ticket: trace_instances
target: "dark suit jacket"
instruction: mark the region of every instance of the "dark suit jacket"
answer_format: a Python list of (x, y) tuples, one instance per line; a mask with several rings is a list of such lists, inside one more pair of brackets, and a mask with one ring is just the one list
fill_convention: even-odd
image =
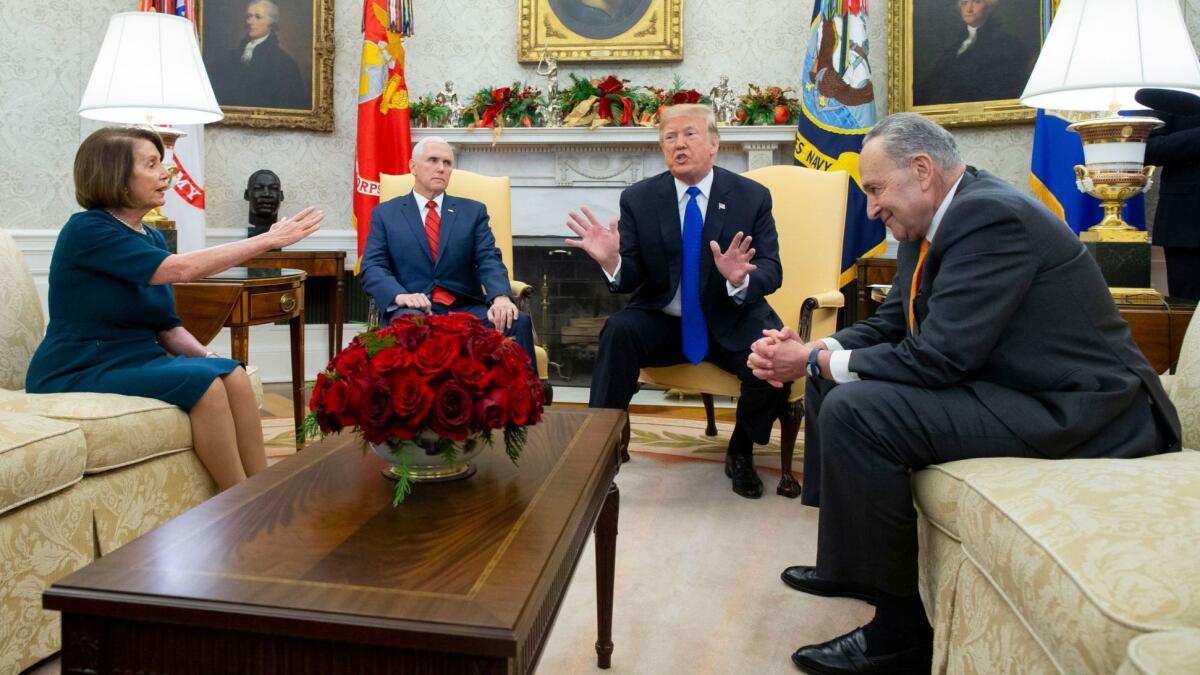
[(1153, 131), (1147, 145), (1145, 163), (1162, 167), (1157, 208), (1153, 226), (1153, 242), (1161, 246), (1187, 248), (1200, 248), (1200, 164), (1200, 116), (1183, 116), (1164, 113), (1155, 114), (1165, 122), (1164, 126)]
[(1019, 97), (1030, 74), (1034, 63), (1033, 55), (1020, 39), (1005, 30), (993, 18), (978, 28), (975, 43), (960, 55), (956, 52), (969, 34), (965, 26), (946, 50), (942, 53), (914, 86), (914, 105), (1013, 99)]
[(236, 48), (216, 58), (214, 63), (208, 65), (216, 98), (220, 105), (298, 109), (308, 109), (312, 107), (311, 92), (307, 90), (296, 63), (279, 45), (277, 35), (272, 31), (264, 41), (255, 47), (251, 61), (243, 63), (240, 58), (250, 37), (244, 37)]
[(893, 288), (877, 314), (833, 335), (845, 348), (852, 349), (849, 368), (865, 379), (885, 380), (929, 388), (966, 387), (1021, 439), (1048, 457), (1124, 456), (1147, 451), (1121, 447), (1128, 430), (1114, 429), (1111, 422), (1147, 393), (1154, 404), (1161, 428), (1181, 439), (1178, 418), (1155, 373), (1132, 340), (1127, 322), (1120, 317), (1097, 265), (1076, 236), (1042, 206), (993, 175), (968, 168), (930, 246), (915, 304), (917, 334), (907, 334), (907, 302), (919, 243), (901, 242)]
[(417, 200), (412, 192), (379, 204), (372, 212), (371, 224), (360, 267), (363, 285), (381, 311), (385, 311), (398, 293), (431, 293), (436, 285), (459, 296), (481, 303), (490, 303), (496, 296), (512, 294), (508, 274), (490, 227), (486, 207), (478, 201), (445, 195), (443, 199), (438, 248), (439, 254), (435, 265), (422, 220), (418, 216)]
[[(782, 274), (770, 192), (761, 184), (715, 166), (714, 177), (706, 211), (701, 246), (701, 303), (710, 332), (725, 350), (736, 351), (748, 349), (764, 328), (779, 328), (783, 324), (764, 298), (782, 285)], [(662, 309), (674, 296), (679, 284), (681, 268), (682, 229), (674, 180), (669, 171), (638, 182), (621, 194), (619, 220), (621, 264), (618, 283), (609, 287), (613, 292), (633, 294), (627, 306), (648, 309)], [(727, 294), (726, 281), (716, 269), (709, 242), (715, 240), (724, 251), (739, 230), (751, 236), (756, 255), (752, 262), (756, 265), (743, 302), (739, 305)]]

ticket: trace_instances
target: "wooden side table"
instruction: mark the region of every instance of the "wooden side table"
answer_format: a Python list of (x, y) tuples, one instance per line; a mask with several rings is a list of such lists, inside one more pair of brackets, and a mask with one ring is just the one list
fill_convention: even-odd
[(285, 321), (289, 322), (293, 402), (296, 429), (299, 433), (304, 413), (304, 282), (306, 272), (295, 269), (280, 269), (236, 267), (201, 281), (173, 284), (177, 310), (185, 328), (204, 344), (208, 344), (224, 326), (230, 328), (232, 358), (248, 364), (249, 350), (249, 326)]
[(287, 268), (303, 270), (308, 276), (326, 279), (331, 310), (328, 338), (330, 361), (342, 347), (344, 316), (344, 274), (346, 251), (323, 250), (321, 251), (277, 251), (265, 253), (246, 262), (245, 267), (274, 268)]

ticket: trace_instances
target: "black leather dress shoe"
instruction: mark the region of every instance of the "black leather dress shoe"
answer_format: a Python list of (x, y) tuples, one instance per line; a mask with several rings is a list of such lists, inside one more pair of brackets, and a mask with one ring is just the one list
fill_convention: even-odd
[(818, 577), (813, 566), (805, 566), (801, 565), (786, 568), (781, 575), (782, 582), (794, 589), (811, 594), (828, 597), (848, 597), (866, 601), (871, 604), (875, 604), (875, 591), (868, 587), (826, 580)]
[(725, 474), (732, 479), (732, 488), (735, 493), (746, 498), (757, 499), (762, 496), (763, 484), (756, 471), (751, 456), (742, 454), (726, 454)]
[(862, 627), (824, 643), (802, 647), (791, 656), (795, 665), (805, 672), (827, 675), (874, 673), (905, 675), (926, 674), (930, 672), (932, 656), (932, 643), (927, 643), (890, 654), (875, 656), (868, 656), (865, 636)]

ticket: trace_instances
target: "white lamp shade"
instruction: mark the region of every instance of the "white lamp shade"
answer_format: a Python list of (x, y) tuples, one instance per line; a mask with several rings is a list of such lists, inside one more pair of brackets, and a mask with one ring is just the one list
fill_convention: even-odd
[(158, 124), (203, 124), (219, 121), (223, 117), (202, 61), (192, 23), (186, 19), (168, 14), (149, 12), (126, 12), (111, 17), (105, 37), (80, 104), (79, 115), (101, 121), (134, 124), (152, 122)]
[(1134, 101), (1134, 92), (1145, 87), (1172, 89), (1200, 94), (1200, 67), (1177, 0), (1062, 0), (1020, 101), (1026, 106), (1046, 109), (1084, 111), (1104, 111), (1115, 101), (1121, 110), (1146, 108)]

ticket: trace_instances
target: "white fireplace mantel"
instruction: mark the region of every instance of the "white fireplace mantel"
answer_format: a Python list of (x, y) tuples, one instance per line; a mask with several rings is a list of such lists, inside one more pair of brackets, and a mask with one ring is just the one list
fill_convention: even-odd
[[(658, 145), (658, 129), (641, 127), (615, 128), (504, 128), (498, 136), (490, 129), (438, 128), (413, 128), (413, 142), (429, 136), (440, 136), (456, 148), (457, 167), (485, 174), (510, 176), (513, 188), (512, 204), (514, 236), (569, 236), (565, 224), (568, 212), (586, 205), (604, 219), (616, 214), (620, 191), (641, 179), (665, 171), (665, 162)], [(721, 127), (721, 144), (716, 164), (732, 171), (739, 172), (779, 163), (790, 163), (796, 128), (792, 126)]]

